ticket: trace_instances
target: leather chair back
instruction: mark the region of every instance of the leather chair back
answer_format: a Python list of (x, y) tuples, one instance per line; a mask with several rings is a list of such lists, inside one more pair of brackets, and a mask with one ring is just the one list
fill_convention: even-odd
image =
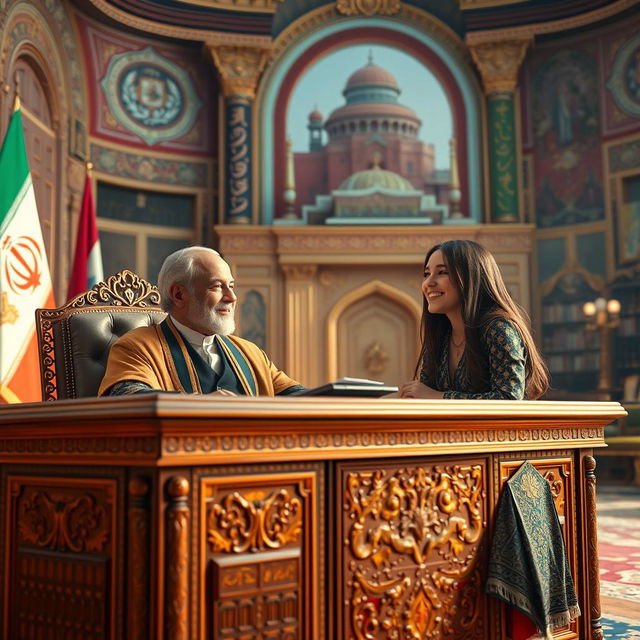
[(89, 291), (76, 297), (59, 309), (36, 309), (36, 320), (40, 357), (40, 372), (43, 400), (48, 401), (68, 398), (95, 397), (105, 372), (108, 355), (111, 346), (121, 335), (134, 328), (161, 322), (167, 314), (159, 308), (160, 296), (157, 288), (130, 271), (124, 270), (96, 285)]

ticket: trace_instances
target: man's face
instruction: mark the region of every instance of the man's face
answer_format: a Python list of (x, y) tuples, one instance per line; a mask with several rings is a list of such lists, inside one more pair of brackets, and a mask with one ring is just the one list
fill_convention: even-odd
[(201, 253), (196, 258), (196, 273), (190, 287), (182, 290), (183, 303), (179, 308), (179, 312), (173, 314), (179, 322), (205, 335), (219, 334), (224, 335), (232, 334), (235, 330), (234, 314), (237, 300), (234, 290), (234, 281), (229, 266), (221, 257), (207, 253)]

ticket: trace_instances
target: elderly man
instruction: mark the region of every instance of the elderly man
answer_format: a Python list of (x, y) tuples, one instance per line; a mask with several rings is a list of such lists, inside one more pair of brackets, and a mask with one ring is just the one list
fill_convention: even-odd
[(193, 246), (177, 251), (166, 258), (160, 271), (158, 279), (162, 308), (169, 314), (161, 324), (131, 330), (113, 345), (109, 354), (106, 372), (99, 390), (99, 395), (120, 395), (158, 390), (189, 393), (206, 393), (214, 395), (279, 395), (290, 394), (305, 388), (277, 368), (263, 351), (254, 343), (232, 335), (235, 329), (234, 314), (237, 301), (230, 267), (217, 252), (209, 248)]

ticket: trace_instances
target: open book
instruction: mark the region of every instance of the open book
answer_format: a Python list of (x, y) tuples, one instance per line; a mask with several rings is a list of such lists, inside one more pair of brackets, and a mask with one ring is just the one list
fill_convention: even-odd
[(318, 395), (327, 396), (373, 397), (378, 397), (399, 391), (397, 386), (388, 386), (383, 382), (366, 379), (346, 377), (342, 377), (334, 382), (328, 383), (315, 388), (302, 390), (290, 395), (309, 396), (314, 396)]

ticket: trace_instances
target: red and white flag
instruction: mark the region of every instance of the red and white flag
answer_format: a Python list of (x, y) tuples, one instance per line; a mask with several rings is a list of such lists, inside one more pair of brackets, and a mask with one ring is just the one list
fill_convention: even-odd
[(87, 172), (78, 228), (74, 260), (71, 273), (67, 297), (68, 300), (79, 294), (86, 292), (103, 279), (103, 270), (101, 252), (96, 220), (95, 210), (89, 173)]
[(18, 100), (0, 152), (0, 404), (41, 401), (41, 393), (35, 319), (35, 309), (42, 307), (55, 308), (52, 286), (26, 151), (20, 108)]

